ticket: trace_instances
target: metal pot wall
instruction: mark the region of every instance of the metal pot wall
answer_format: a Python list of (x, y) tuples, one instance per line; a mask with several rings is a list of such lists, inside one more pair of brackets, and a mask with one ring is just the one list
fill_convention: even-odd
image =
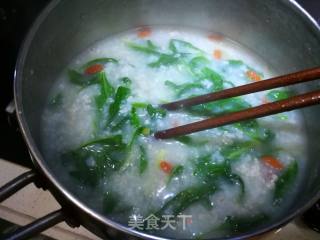
[[(139, 237), (155, 239), (159, 238), (134, 231), (126, 227), (111, 221), (91, 208), (84, 202), (79, 200), (59, 177), (61, 173), (54, 171), (50, 162), (45, 158), (41, 148), (40, 127), (41, 116), (48, 93), (56, 78), (70, 61), (75, 56), (95, 42), (113, 34), (143, 25), (172, 25), (194, 27), (215, 32), (220, 32), (246, 46), (265, 59), (278, 74), (284, 74), (320, 65), (320, 29), (312, 19), (294, 1), (284, 0), (270, 0), (266, 1), (246, 0), (203, 0), (199, 1), (189, 0), (74, 0), (63, 1), (54, 0), (41, 14), (30, 31), (22, 48), (16, 69), (15, 92), (15, 100), (19, 123), (31, 153), (36, 170), (47, 180), (47, 185), (68, 213), (62, 213), (61, 211), (41, 220), (40, 224), (47, 223), (41, 230), (65, 219), (73, 225), (73, 221), (65, 217), (71, 215), (80, 224), (102, 237), (112, 237), (128, 239)], [(317, 123), (320, 116), (320, 106), (303, 109), (308, 142), (308, 173), (299, 192), (299, 196), (292, 205), (288, 207), (286, 216), (265, 227), (256, 229), (238, 238), (243, 239), (269, 231), (286, 223), (299, 214), (303, 212), (320, 198), (320, 162), (318, 158), (320, 154), (320, 128)], [(7, 196), (35, 178), (31, 177), (28, 181), (21, 177), (19, 186), (7, 188)], [(318, 82), (294, 89), (299, 93), (319, 86)], [(35, 233), (24, 229), (19, 236), (26, 237), (22, 233)]]

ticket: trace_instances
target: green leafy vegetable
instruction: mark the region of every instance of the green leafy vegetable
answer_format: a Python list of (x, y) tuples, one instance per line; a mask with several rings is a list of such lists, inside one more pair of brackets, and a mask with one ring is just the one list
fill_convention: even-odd
[(188, 65), (192, 74), (198, 77), (202, 77), (202, 72), (200, 71), (210, 63), (210, 61), (208, 59), (203, 56), (198, 56), (192, 59), (191, 60)]
[(141, 135), (144, 129), (144, 127), (140, 127), (136, 129), (132, 135), (131, 140), (129, 142), (128, 146), (128, 150), (132, 150), (131, 149), (135, 141), (138, 137), (140, 135)]
[(159, 117), (165, 117), (167, 113), (165, 109), (163, 109), (160, 107), (155, 107), (150, 104), (144, 103), (133, 103), (132, 106), (133, 108), (138, 109), (142, 109), (146, 110), (149, 116), (153, 119)]
[(180, 86), (171, 81), (167, 80), (166, 82), (165, 80), (165, 85), (169, 87), (174, 91), (176, 91), (179, 87)]
[[(97, 84), (100, 80), (101, 76), (101, 72), (99, 73), (87, 75), (88, 74), (83, 74), (75, 70), (71, 69), (69, 69), (68, 72), (68, 74), (70, 82), (76, 85), (78, 85), (82, 87), (86, 87), (93, 84)], [(82, 71), (92, 65), (99, 63), (105, 64), (110, 62), (115, 63), (119, 62), (115, 59), (111, 58), (99, 58), (91, 61), (90, 61), (81, 67), (81, 71)]]
[(147, 40), (147, 45), (149, 48), (158, 49), (160, 48), (154, 44), (151, 40)]
[(83, 68), (83, 70), (93, 65), (98, 64), (116, 63), (118, 63), (118, 60), (117, 60), (113, 58), (99, 58), (92, 60), (88, 62), (81, 67), (82, 70)]
[(234, 124), (234, 126), (244, 132), (246, 135), (255, 139), (260, 139), (260, 127), (257, 121), (257, 120), (253, 119), (255, 120), (250, 120), (239, 122)]
[(210, 197), (209, 197), (202, 199), (200, 202), (200, 204), (204, 207), (209, 210), (212, 210), (214, 206), (214, 204), (210, 199)]
[(97, 74), (97, 76), (98, 82), (100, 86), (100, 93), (95, 99), (97, 107), (98, 110), (102, 108), (105, 104), (108, 98), (112, 96), (114, 93), (114, 89), (112, 85), (109, 82), (106, 76), (105, 72), (101, 72)]
[(161, 117), (161, 118), (166, 116), (166, 110), (165, 110), (161, 108), (156, 108), (154, 107), (150, 104), (148, 104), (146, 109), (150, 117), (153, 119), (157, 117)]
[(281, 203), (286, 193), (287, 193), (294, 183), (295, 180), (298, 174), (298, 164), (296, 160), (289, 165), (279, 177), (275, 183), (274, 198), (274, 204), (277, 205)]
[(180, 53), (197, 54), (203, 54), (204, 52), (200, 49), (196, 47), (190, 43), (182, 40), (175, 39), (171, 39), (169, 43), (169, 49), (174, 53)]
[(246, 141), (248, 142), (237, 142), (230, 145), (228, 145), (221, 150), (221, 153), (224, 158), (230, 161), (234, 161), (239, 159), (243, 154), (246, 154), (252, 150), (255, 145), (255, 143), (251, 141)]
[(265, 142), (269, 142), (274, 139), (274, 133), (270, 130), (259, 126), (259, 125), (258, 121), (254, 119), (255, 120), (249, 120), (233, 124), (235, 125), (232, 126), (234, 126), (242, 131), (248, 136), (254, 139), (255, 140)]
[(233, 66), (239, 66), (244, 65), (244, 62), (240, 60), (229, 60), (228, 63)]
[(62, 159), (68, 164), (73, 163), (73, 167), (74, 169), (70, 171), (71, 176), (75, 177), (78, 181), (85, 185), (96, 186), (101, 178), (105, 176), (110, 172), (119, 170), (123, 163), (120, 159), (122, 159), (125, 154), (126, 145), (122, 141), (122, 135), (117, 135), (106, 138), (96, 139), (91, 141), (84, 144), (78, 148), (67, 152), (62, 155)]
[(155, 55), (159, 55), (162, 54), (158, 51), (158, 47), (150, 40), (148, 40), (145, 45), (135, 44), (137, 43), (129, 42), (128, 41), (127, 46), (133, 50), (141, 52), (147, 54)]
[(120, 78), (122, 79), (120, 80), (122, 84), (123, 84), (127, 87), (129, 87), (132, 83), (131, 79), (127, 77), (122, 77), (124, 78)]
[(199, 146), (203, 146), (203, 145), (208, 143), (210, 141), (206, 139), (193, 138), (189, 136), (184, 135), (186, 136), (181, 136), (174, 138), (175, 140), (180, 142), (186, 145), (189, 145), (191, 147)]
[(269, 218), (266, 214), (262, 213), (261, 214), (257, 214), (252, 216), (227, 216), (224, 222), (219, 228), (220, 230), (224, 230), (228, 232), (237, 233), (243, 233), (248, 231), (265, 223), (269, 220)]
[[(132, 161), (132, 153), (133, 147), (135, 143), (139, 136), (143, 133), (144, 127), (138, 127), (140, 128), (136, 128), (132, 135), (130, 140), (127, 145), (125, 149), (126, 153), (126, 157), (125, 155), (123, 162), (124, 161), (120, 170), (123, 171), (127, 169)], [(140, 156), (139, 155), (139, 164), (140, 162), (140, 161), (145, 162), (143, 161), (147, 160), (145, 155), (142, 157), (145, 157), (145, 159), (141, 159), (140, 157), (143, 155), (142, 152)], [(140, 164), (139, 166), (139, 172), (140, 170)], [(142, 150), (140, 149), (139, 149), (140, 151)], [(142, 165), (143, 166), (144, 162)], [(142, 168), (143, 170), (143, 167)]]
[(120, 135), (116, 135), (111, 137), (96, 139), (92, 140), (81, 145), (80, 148), (83, 148), (91, 146), (97, 144), (112, 146), (117, 146), (122, 144), (122, 136)]
[(228, 164), (222, 163), (219, 164), (211, 161), (211, 156), (210, 154), (199, 158), (195, 166), (194, 175), (198, 176), (202, 178), (207, 182), (211, 183), (215, 181), (220, 177), (225, 176), (229, 173), (230, 169)]
[(239, 159), (242, 155), (247, 154), (253, 151), (255, 148), (264, 144), (264, 148), (268, 147), (267, 143), (274, 139), (274, 134), (271, 130), (260, 127), (256, 120), (252, 120), (248, 121), (242, 122), (233, 125), (238, 128), (242, 131), (248, 136), (251, 137), (251, 140), (243, 142), (236, 142), (226, 146), (221, 149), (221, 153), (224, 158), (230, 161), (235, 161)]
[(148, 64), (149, 66), (153, 68), (157, 68), (163, 66), (170, 66), (178, 64), (183, 63), (183, 58), (190, 53), (204, 53), (199, 49), (195, 47), (191, 44), (182, 40), (172, 39), (169, 44), (169, 49), (172, 53), (167, 53), (159, 51), (159, 48), (153, 43), (149, 40), (144, 45), (140, 44), (133, 43), (131, 42), (127, 43), (128, 47), (136, 51), (142, 52), (142, 53), (150, 55), (158, 56), (157, 60)]
[(136, 107), (132, 107), (130, 117), (130, 121), (131, 125), (137, 128), (141, 126), (141, 123), (139, 117), (137, 113), (137, 109)]
[(113, 120), (117, 115), (119, 113), (121, 104), (127, 99), (130, 93), (131, 92), (129, 88), (121, 86), (117, 89), (114, 99), (114, 102), (110, 105), (109, 109), (109, 113), (108, 120), (109, 123), (113, 121)]
[(147, 103), (140, 102), (136, 102), (132, 104), (132, 107), (134, 107), (138, 109), (138, 108), (142, 109), (146, 109), (148, 105)]
[(268, 100), (273, 101), (277, 101), (284, 100), (290, 97), (291, 94), (287, 91), (283, 90), (273, 90), (269, 92), (268, 91), (267, 96)]
[(80, 73), (75, 70), (71, 69), (69, 69), (68, 72), (68, 74), (70, 82), (76, 85), (78, 85), (82, 87), (86, 87), (90, 85), (95, 84), (99, 81), (99, 74), (85, 75)]
[(155, 216), (161, 216), (168, 211), (174, 215), (176, 216), (183, 211), (189, 207), (193, 204), (201, 200), (206, 198), (216, 192), (217, 188), (213, 185), (202, 184), (204, 185), (190, 187), (180, 192), (175, 196), (166, 202), (160, 210), (156, 212)]
[(94, 133), (96, 134), (99, 130), (100, 129), (103, 116), (103, 110), (106, 104), (108, 98), (110, 98), (114, 93), (114, 89), (110, 83), (109, 83), (107, 78), (105, 72), (101, 72), (96, 74), (97, 78), (97, 85), (98, 83), (100, 88), (99, 91), (100, 91), (98, 95), (96, 97), (95, 95), (96, 112), (96, 116), (94, 126)]
[(281, 120), (288, 120), (289, 119), (287, 115), (283, 113), (279, 113), (281, 114), (277, 114), (276, 117)]
[(172, 170), (168, 178), (167, 184), (169, 184), (172, 180), (173, 179), (176, 177), (180, 176), (183, 172), (184, 168), (182, 165), (176, 165)]
[(161, 66), (166, 66), (175, 65), (179, 63), (180, 59), (180, 58), (175, 56), (175, 55), (164, 54), (160, 54), (160, 56), (158, 60), (154, 62), (148, 64), (148, 66), (152, 67), (153, 68), (157, 68)]
[(244, 199), (245, 193), (245, 186), (244, 182), (240, 176), (236, 174), (232, 173), (230, 175), (229, 173), (227, 180), (231, 182), (232, 184), (236, 184), (240, 186), (240, 193), (238, 199), (239, 202), (242, 203)]
[(117, 131), (123, 128), (126, 123), (130, 120), (129, 116), (124, 116), (117, 119), (118, 120), (117, 122), (113, 121), (113, 123), (109, 126), (111, 127), (111, 131)]
[(139, 166), (139, 173), (140, 175), (144, 173), (147, 168), (148, 164), (148, 162), (145, 149), (143, 146), (138, 147), (140, 148)]
[(82, 87), (86, 87), (91, 85), (94, 84), (98, 84), (100, 87), (100, 93), (95, 97), (95, 101), (97, 109), (97, 114), (96, 119), (94, 125), (94, 132), (97, 132), (99, 130), (102, 116), (102, 112), (108, 98), (114, 95), (114, 89), (112, 85), (110, 84), (104, 71), (95, 74), (89, 75), (80, 74), (80, 73), (74, 70), (70, 69), (68, 72), (69, 78), (72, 83), (78, 85)]
[(219, 180), (223, 180), (233, 184), (236, 184), (240, 186), (240, 190), (239, 199), (240, 203), (244, 198), (245, 192), (245, 186), (243, 181), (239, 175), (232, 173), (230, 164), (228, 160), (223, 163), (219, 163), (213, 162), (211, 160), (211, 155), (207, 155), (198, 159), (196, 164), (195, 167), (194, 174), (202, 179), (202, 182), (204, 182), (208, 184), (217, 184), (218, 179)]
[(224, 114), (243, 110), (248, 108), (252, 106), (241, 98), (231, 98), (229, 99), (225, 99), (217, 101), (211, 103), (203, 104), (196, 106), (191, 107), (188, 111), (191, 113), (196, 114), (202, 116), (215, 116)]
[(206, 67), (204, 68), (203, 68), (201, 72), (202, 72), (202, 78), (206, 79), (212, 82), (213, 86), (212, 90), (215, 91), (219, 91), (223, 90), (223, 84), (224, 80), (222, 76), (213, 70), (207, 67)]
[(170, 81), (167, 81), (166, 80), (165, 85), (169, 87), (175, 92), (177, 97), (181, 97), (184, 94), (197, 88), (202, 89), (206, 88), (199, 82), (186, 83), (178, 85)]
[(183, 135), (185, 136), (181, 136), (174, 138), (175, 140), (187, 145), (191, 145), (193, 142), (192, 138), (189, 136)]

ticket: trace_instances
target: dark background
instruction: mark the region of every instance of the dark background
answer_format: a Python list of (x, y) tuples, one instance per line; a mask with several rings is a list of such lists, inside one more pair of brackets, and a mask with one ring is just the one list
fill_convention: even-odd
[[(50, 0), (0, 0), (0, 85), (0, 132), (1, 136), (0, 141), (0, 158), (2, 158), (22, 164), (27, 166), (31, 166), (26, 147), (17, 128), (14, 115), (12, 116), (6, 114), (5, 109), (13, 98), (13, 84), (14, 68), (20, 45), (25, 35), (33, 21), (41, 10)], [(320, 23), (320, 0), (297, 0), (301, 5), (310, 12), (316, 20)]]

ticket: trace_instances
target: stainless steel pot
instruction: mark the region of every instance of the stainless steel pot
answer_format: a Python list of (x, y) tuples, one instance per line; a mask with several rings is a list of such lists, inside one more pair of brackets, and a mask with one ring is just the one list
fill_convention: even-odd
[[(39, 126), (47, 95), (57, 76), (70, 61), (76, 55), (96, 41), (116, 33), (143, 25), (173, 25), (194, 27), (216, 32), (220, 32), (246, 46), (264, 58), (279, 74), (283, 74), (320, 65), (320, 30), (315, 21), (293, 0), (235, 0), (231, 1), (219, 0), (95, 0), (88, 1), (83, 0), (53, 0), (41, 14), (30, 31), (21, 50), (16, 69), (15, 90), (15, 100), (20, 126), (29, 148), (37, 171), (46, 179), (49, 188), (60, 202), (64, 212), (58, 211), (38, 221), (33, 227), (42, 226), (41, 230), (63, 220), (73, 223), (70, 219), (70, 215), (79, 223), (103, 238), (131, 239), (140, 238), (161, 239), (159, 237), (146, 235), (132, 230), (125, 226), (113, 222), (90, 207), (84, 202), (78, 199), (61, 179), (61, 173), (54, 171), (42, 152)], [(245, 239), (278, 228), (306, 210), (320, 198), (320, 143), (319, 139), (320, 131), (318, 124), (320, 113), (320, 106), (303, 109), (308, 139), (308, 173), (304, 180), (303, 185), (294, 204), (288, 207), (286, 215), (269, 225), (238, 236), (237, 239)], [(21, 177), (18, 186), (6, 185), (6, 196), (34, 179), (29, 175), (27, 182), (25, 176)], [(319, 83), (313, 83), (295, 89), (298, 93), (313, 88), (319, 87)], [(12, 239), (22, 238), (35, 232), (24, 228), (18, 235), (14, 235)]]

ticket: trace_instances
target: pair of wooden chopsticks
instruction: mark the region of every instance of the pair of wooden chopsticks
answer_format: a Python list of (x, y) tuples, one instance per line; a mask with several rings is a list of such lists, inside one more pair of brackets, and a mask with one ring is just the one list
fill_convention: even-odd
[[(311, 92), (289, 98), (288, 99), (265, 104), (221, 116), (215, 117), (169, 129), (159, 131), (154, 134), (155, 138), (162, 139), (166, 139), (180, 136), (200, 131), (225, 125), (246, 120), (263, 117), (270, 115), (305, 107), (315, 105), (320, 103), (320, 90), (316, 90)], [(311, 81), (320, 78), (320, 67), (310, 69), (286, 75), (265, 80), (228, 89), (218, 92), (211, 93), (199, 96), (165, 104), (160, 106), (168, 110), (176, 110), (180, 108), (184, 108), (219, 100), (234, 97), (285, 86)]]

